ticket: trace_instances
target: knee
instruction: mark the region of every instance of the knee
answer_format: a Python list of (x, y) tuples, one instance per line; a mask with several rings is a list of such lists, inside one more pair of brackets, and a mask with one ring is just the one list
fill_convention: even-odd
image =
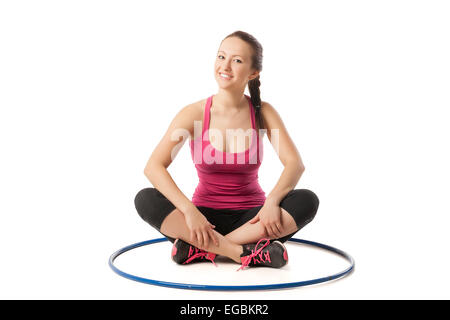
[(299, 191), (302, 196), (303, 201), (308, 202), (311, 208), (315, 210), (316, 212), (319, 206), (319, 199), (317, 195), (312, 191), (308, 189), (299, 189)]
[(147, 203), (147, 201), (152, 195), (154, 188), (144, 188), (137, 193), (134, 200), (135, 205), (137, 209), (141, 207)]
[(162, 223), (169, 213), (176, 209), (174, 205), (156, 188), (151, 187), (149, 188), (145, 188), (139, 191), (136, 195), (134, 201), (136, 209), (140, 217), (145, 221), (158, 230), (160, 230)]
[(134, 201), (135, 207), (139, 215), (145, 220), (149, 219), (149, 214), (152, 210), (152, 203), (153, 203), (152, 199), (154, 199), (156, 193), (156, 189), (154, 188), (144, 188), (137, 193), (134, 199)]
[(298, 189), (297, 192), (297, 196), (304, 207), (313, 216), (310, 218), (314, 218), (318, 210), (319, 204), (320, 202), (318, 196), (312, 191), (308, 189)]
[(292, 202), (289, 206), (294, 211), (293, 215), (295, 220), (296, 220), (297, 226), (303, 226), (312, 221), (315, 217), (318, 210), (320, 201), (317, 195), (312, 191), (308, 189), (296, 189), (291, 191), (292, 193)]

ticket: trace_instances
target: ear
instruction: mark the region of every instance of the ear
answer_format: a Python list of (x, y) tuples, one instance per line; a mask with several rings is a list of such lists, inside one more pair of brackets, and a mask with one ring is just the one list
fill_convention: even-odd
[(249, 81), (250, 81), (254, 79), (259, 76), (260, 72), (261, 71), (254, 71), (249, 77)]

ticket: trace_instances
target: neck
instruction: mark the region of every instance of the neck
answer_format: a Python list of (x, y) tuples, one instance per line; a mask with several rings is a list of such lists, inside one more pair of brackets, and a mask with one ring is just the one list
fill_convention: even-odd
[(220, 88), (217, 94), (214, 95), (214, 99), (213, 101), (215, 106), (218, 110), (226, 112), (239, 112), (243, 108), (242, 106), (248, 105), (247, 99), (244, 95), (244, 90), (240, 91), (232, 91), (224, 90)]

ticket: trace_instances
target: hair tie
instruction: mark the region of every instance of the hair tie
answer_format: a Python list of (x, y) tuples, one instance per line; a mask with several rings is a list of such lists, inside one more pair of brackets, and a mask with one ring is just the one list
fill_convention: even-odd
[(260, 105), (256, 105), (255, 108), (260, 108), (261, 106)]

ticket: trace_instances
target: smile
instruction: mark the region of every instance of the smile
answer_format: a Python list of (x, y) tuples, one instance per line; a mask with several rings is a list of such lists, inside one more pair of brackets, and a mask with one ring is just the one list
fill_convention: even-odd
[(229, 75), (221, 73), (218, 74), (224, 79), (230, 79), (233, 78)]

